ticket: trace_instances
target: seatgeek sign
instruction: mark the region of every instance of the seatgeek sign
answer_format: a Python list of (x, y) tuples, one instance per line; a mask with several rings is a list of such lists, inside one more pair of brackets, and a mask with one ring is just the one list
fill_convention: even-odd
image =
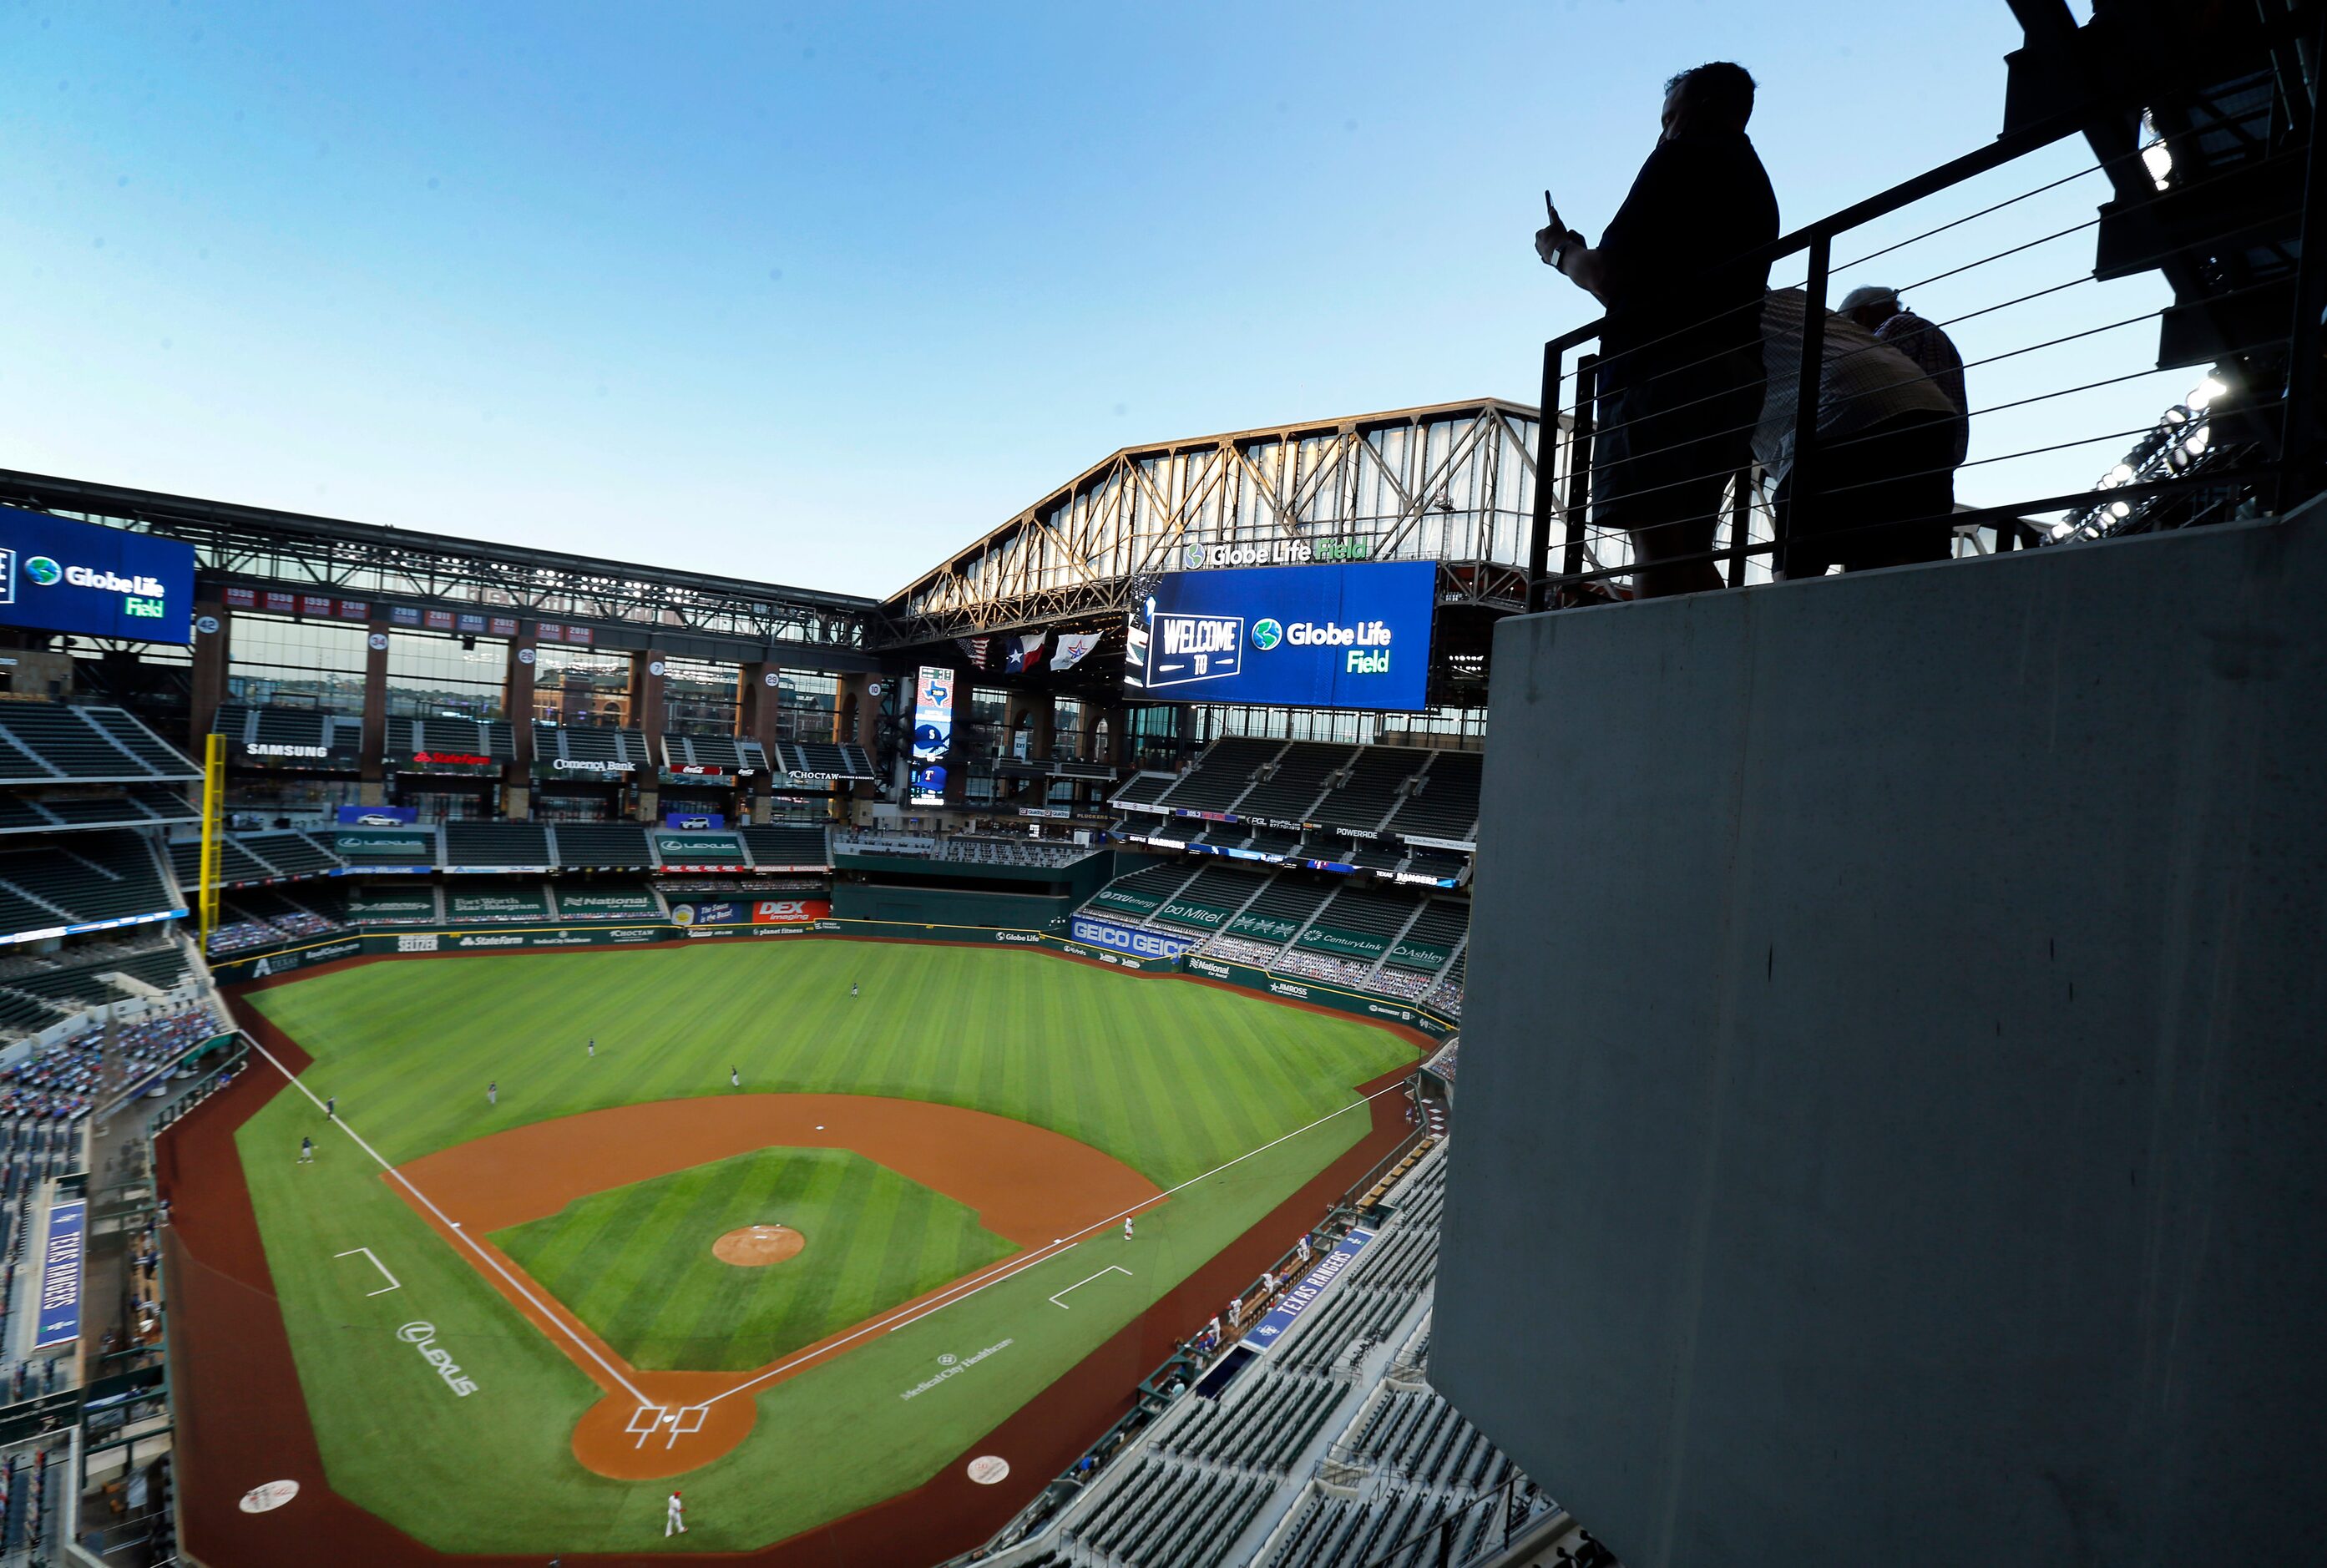
[(194, 551), (187, 543), (0, 506), (0, 624), (36, 630), (183, 645), (192, 637)]
[(1165, 573), (1130, 616), (1126, 656), (1125, 691), (1151, 699), (1410, 712), (1425, 708), (1436, 569), (1430, 561)]

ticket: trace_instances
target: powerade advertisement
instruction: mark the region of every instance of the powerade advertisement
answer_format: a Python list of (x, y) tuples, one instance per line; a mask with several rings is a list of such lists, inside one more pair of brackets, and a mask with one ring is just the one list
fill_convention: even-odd
[(192, 641), (194, 551), (187, 543), (0, 506), (0, 625), (183, 645)]
[(1238, 703), (1388, 711), (1418, 711), (1425, 707), (1436, 567), (1433, 562), (1271, 567), (1164, 574), (1130, 616), (1126, 659), (1125, 691), (1154, 700)]
[(910, 804), (936, 806), (944, 802), (947, 779), (946, 758), (950, 749), (955, 671), (940, 667), (921, 667), (919, 673), (913, 713)]

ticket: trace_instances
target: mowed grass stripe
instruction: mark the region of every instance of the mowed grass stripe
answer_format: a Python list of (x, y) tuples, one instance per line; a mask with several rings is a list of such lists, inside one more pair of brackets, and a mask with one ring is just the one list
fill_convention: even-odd
[[(578, 1199), (556, 1217), (497, 1232), (493, 1239), (634, 1365), (657, 1369), (742, 1370), (758, 1367), (1011, 1253), (1011, 1245), (980, 1227), (972, 1210), (846, 1151), (770, 1149)], [(765, 1268), (740, 1267), (719, 1261), (710, 1250), (719, 1236), (760, 1222), (787, 1224), (808, 1238), (799, 1256)]]

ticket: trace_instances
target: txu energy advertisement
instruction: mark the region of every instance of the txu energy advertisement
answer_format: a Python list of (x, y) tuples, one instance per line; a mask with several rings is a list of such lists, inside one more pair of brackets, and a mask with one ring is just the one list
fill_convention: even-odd
[(1166, 573), (1131, 613), (1126, 647), (1125, 690), (1162, 700), (1412, 711), (1425, 708), (1436, 566), (1431, 562), (1386, 563)]

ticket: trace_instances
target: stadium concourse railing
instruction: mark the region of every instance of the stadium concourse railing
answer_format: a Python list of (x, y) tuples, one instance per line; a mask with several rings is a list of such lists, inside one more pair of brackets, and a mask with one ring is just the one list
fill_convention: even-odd
[[(2164, 139), (2144, 141), (2112, 157), (2079, 156), (2068, 172), (2001, 196), (1989, 180), (2112, 117), (2089, 106), (2008, 131), (1993, 143), (1794, 231), (1743, 258), (1770, 261), (1772, 287), (1798, 287), (1806, 296), (1799, 364), (1819, 366), (1838, 293), (1866, 283), (1892, 288), (1962, 350), (1968, 397), (1968, 461), (1837, 485), (1830, 478), (1847, 461), (1879, 468), (1869, 434), (1820, 435), (1820, 384), (1846, 370), (1799, 376), (1775, 427), (1754, 418), (1716, 433), (1791, 435), (1790, 493), (1782, 509), (1759, 462), (1719, 472), (1685, 471), (1678, 457), (1629, 496), (1720, 478), (1727, 542), (1658, 560), (1659, 566), (1711, 564), (1726, 587), (1783, 574), (1783, 551), (1815, 528), (1821, 547), (1879, 528), (1945, 521), (1954, 532), (1950, 554), (1999, 552), (2219, 520), (2285, 508), (2318, 491), (2320, 349), (2327, 267), (2300, 266), (2294, 277), (2219, 290), (2190, 259), (2207, 251), (2285, 249), (2321, 221), (2327, 170), (2312, 154), (2307, 103), (2296, 138), (2229, 170), (2177, 180)], [(1533, 609), (1584, 607), (1635, 596), (1637, 562), (1629, 535), (1600, 517), (1612, 429), (1601, 394), (1622, 359), (1682, 335), (1679, 331), (1607, 355), (1597, 351), (1604, 317), (1558, 335), (1544, 344), (1541, 399), (1547, 441), (1560, 443), (1537, 484), (1527, 557)], [(1881, 484), (1945, 472), (2011, 499), (1870, 524), (1848, 524), (1849, 510)], [(2222, 208), (2220, 233), (2187, 234), (2140, 210), (2134, 197), (2153, 188), (2181, 219)], [(2163, 271), (2178, 296), (2166, 307), (2093, 288)], [(2255, 209), (2257, 176), (2281, 176), (2300, 193), (2270, 212)], [(2057, 264), (2057, 244), (2099, 231), (2098, 265)], [(2157, 355), (2128, 355), (2118, 346), (2148, 328), (2166, 347)], [(1901, 234), (1950, 191), (1968, 205)], [(1699, 370), (1701, 359), (1628, 381), (1630, 389)], [(2241, 327), (2289, 298), (2280, 329)], [(2063, 488), (2063, 462), (2101, 477), (2082, 488)], [(1696, 388), (1671, 394), (1677, 410), (1709, 399)], [(1828, 415), (1865, 393), (1836, 392)], [(1681, 331), (1715, 326), (1718, 313)]]
[[(1196, 1325), (1179, 1348), (1137, 1383), (1132, 1408), (1086, 1448), (1082, 1455), (985, 1544), (939, 1564), (936, 1568), (968, 1568), (1024, 1544), (1065, 1509), (1135, 1438), (1210, 1372), (1242, 1353), (1242, 1334), (1225, 1332), (1216, 1343), (1205, 1343), (1206, 1325)], [(1279, 1298), (1297, 1285), (1316, 1259), (1327, 1255), (1352, 1228), (1367, 1220), (1369, 1208), (1386, 1187), (1440, 1139), (1429, 1118), (1416, 1114), (1406, 1134), (1355, 1181), (1302, 1238), (1313, 1250), (1305, 1262), (1299, 1244), (1288, 1248), (1235, 1294), (1236, 1315), (1224, 1321), (1232, 1328), (1257, 1323)], [(1418, 1106), (1424, 1088), (1418, 1069), (1404, 1087), (1408, 1106)]]

